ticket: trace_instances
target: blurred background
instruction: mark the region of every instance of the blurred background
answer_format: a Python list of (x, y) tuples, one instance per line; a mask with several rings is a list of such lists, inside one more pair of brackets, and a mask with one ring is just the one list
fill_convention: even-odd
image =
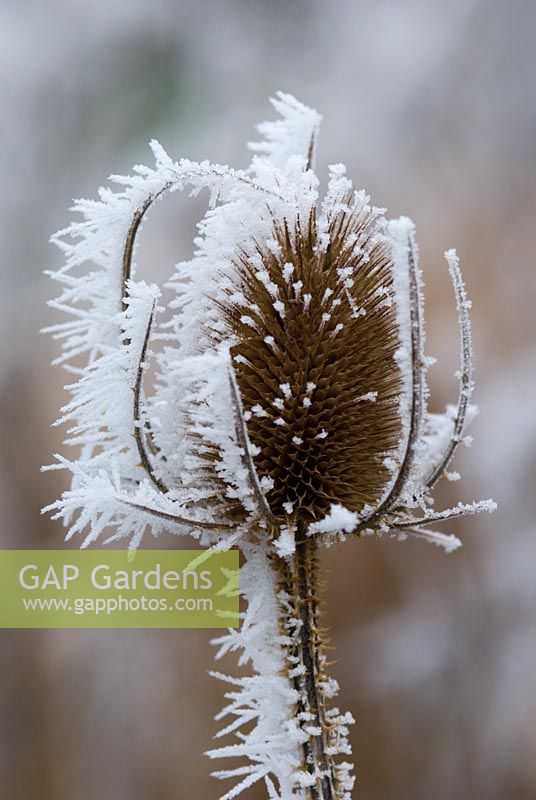
[[(464, 540), (464, 548), (449, 557), (422, 542), (363, 541), (326, 551), (327, 614), (338, 659), (332, 670), (341, 684), (340, 704), (358, 719), (352, 733), (360, 800), (470, 800), (521, 800), (536, 797), (536, 530), (533, 481), (536, 475), (535, 344), (536, 272), (534, 261), (536, 178), (536, 6), (532, 0), (454, 0), (242, 2), (235, 0), (112, 0), (90, 3), (79, 0), (0, 0), (0, 228), (2, 244), (0, 310), (0, 547), (62, 548), (64, 531), (38, 511), (66, 488), (66, 475), (38, 471), (61, 446), (63, 431), (50, 427), (64, 399), (65, 373), (49, 366), (55, 346), (37, 330), (59, 318), (45, 305), (56, 289), (42, 271), (59, 266), (62, 256), (47, 242), (50, 234), (68, 222), (71, 197), (92, 196), (111, 172), (129, 172), (133, 163), (152, 162), (146, 141), (156, 136), (171, 154), (247, 166), (246, 140), (255, 138), (254, 123), (274, 116), (266, 98), (278, 89), (291, 92), (323, 113), (318, 166), (322, 179), (330, 162), (345, 161), (354, 180), (393, 215), (407, 214), (416, 221), (427, 288), (427, 351), (440, 359), (431, 372), (433, 410), (456, 398), (457, 331), (452, 292), (442, 254), (449, 247), (458, 247), (473, 306), (480, 415), (473, 425), (474, 446), (457, 457), (463, 483), (441, 486), (437, 504), (493, 496), (501, 506), (496, 514), (447, 526)], [(0, 646), (0, 778), (4, 795), (12, 800), (124, 800), (218, 798), (226, 786), (208, 776), (212, 764), (201, 754), (211, 746), (222, 687), (206, 674), (212, 660), (211, 631), (3, 631)], [(186, 258), (203, 201), (173, 196), (159, 207), (144, 227), (138, 259), (143, 277), (163, 283), (176, 261)], [(262, 798), (262, 786), (246, 797)]]

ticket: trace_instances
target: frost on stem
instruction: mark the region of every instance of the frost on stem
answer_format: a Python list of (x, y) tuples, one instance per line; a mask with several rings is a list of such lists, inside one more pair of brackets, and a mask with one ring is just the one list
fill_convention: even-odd
[[(52, 238), (65, 255), (65, 265), (51, 276), (62, 289), (52, 306), (71, 317), (48, 330), (63, 346), (58, 362), (72, 375), (71, 396), (59, 422), (69, 425), (66, 444), (77, 451), (72, 459), (58, 455), (52, 468), (71, 471), (71, 488), (47, 508), (66, 523), (69, 537), (82, 532), (85, 547), (107, 530), (109, 540), (128, 540), (128, 547), (138, 547), (146, 532), (194, 535), (204, 547), (240, 546), (245, 558), (240, 587), (247, 603), (241, 628), (218, 639), (219, 654), (235, 650), (251, 675), (223, 678), (230, 686), (219, 737), (235, 736), (235, 741), (210, 752), (211, 758), (240, 758), (238, 765), (214, 773), (234, 782), (224, 796), (229, 800), (258, 781), (264, 781), (270, 800), (347, 800), (353, 785), (347, 729), (353, 718), (330, 705), (339, 688), (326, 674), (325, 631), (319, 620), (319, 561), (323, 545), (366, 534), (421, 537), (450, 551), (459, 546), (458, 538), (429, 530), (434, 523), (493, 508), (491, 500), (432, 511), (430, 492), (465, 438), (465, 424), (475, 411), (469, 403), (473, 385), (469, 304), (455, 253), (446, 254), (456, 296), (461, 336), (460, 394), (457, 407), (442, 415), (429, 413), (424, 346), (423, 284), (413, 223), (405, 218), (389, 222), (363, 191), (355, 191), (342, 164), (330, 166), (327, 191), (320, 199), (313, 165), (320, 118), (316, 112), (281, 92), (273, 102), (280, 119), (258, 126), (263, 140), (251, 146), (255, 154), (247, 171), (185, 159), (175, 162), (153, 141), (154, 167), (136, 166), (132, 177), (113, 176), (118, 191), (101, 188), (98, 201), (77, 201), (73, 209), (82, 218)], [(199, 224), (193, 259), (179, 264), (168, 285), (175, 293), (169, 322), (160, 322), (160, 291), (136, 277), (135, 244), (147, 213), (165, 194), (185, 189), (195, 194), (207, 188), (210, 208)], [(157, 370), (151, 393), (143, 381), (151, 360)]]

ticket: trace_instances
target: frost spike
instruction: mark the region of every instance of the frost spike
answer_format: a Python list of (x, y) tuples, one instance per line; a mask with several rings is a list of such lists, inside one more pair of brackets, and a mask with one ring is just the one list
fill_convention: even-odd
[[(408, 534), (417, 538), (423, 539), (444, 549), (444, 550), (448, 555), (462, 546), (460, 539), (454, 535), (451, 535), (419, 528), (405, 528), (401, 531), (404, 535)], [(395, 531), (401, 530), (400, 527), (396, 527)]]

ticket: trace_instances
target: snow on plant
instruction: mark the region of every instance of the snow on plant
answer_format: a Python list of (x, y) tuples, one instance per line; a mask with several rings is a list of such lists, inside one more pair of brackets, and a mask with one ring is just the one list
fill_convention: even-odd
[[(341, 164), (330, 167), (326, 193), (321, 199), (313, 162), (320, 116), (287, 94), (272, 101), (281, 119), (259, 126), (263, 141), (250, 146), (256, 153), (248, 170), (186, 160), (174, 161), (153, 141), (154, 167), (136, 166), (132, 177), (113, 176), (120, 190), (101, 189), (98, 201), (77, 201), (73, 209), (83, 217), (53, 238), (65, 255), (66, 265), (50, 276), (61, 285), (61, 295), (51, 304), (72, 318), (49, 329), (64, 344), (60, 362), (72, 372), (71, 398), (59, 422), (69, 424), (69, 443), (80, 450), (75, 460), (59, 456), (54, 467), (72, 471), (72, 486), (49, 509), (69, 527), (69, 536), (85, 531), (84, 547), (108, 530), (108, 541), (124, 539), (135, 549), (146, 532), (189, 534), (208, 547), (240, 547), (246, 560), (241, 572), (241, 591), (247, 602), (241, 628), (218, 638), (219, 655), (233, 650), (252, 669), (249, 678), (220, 677), (230, 685), (219, 737), (234, 733), (235, 743), (209, 752), (211, 758), (230, 758), (233, 765), (214, 774), (234, 781), (227, 800), (258, 781), (264, 781), (270, 800), (349, 798), (353, 783), (347, 730), (353, 719), (331, 703), (339, 688), (326, 672), (323, 630), (319, 623), (318, 558), (321, 548), (339, 540), (367, 535), (419, 536), (450, 551), (461, 545), (456, 537), (429, 530), (434, 523), (493, 508), (492, 501), (463, 504), (441, 511), (434, 510), (430, 491), (446, 471), (459, 443), (469, 444), (465, 431), (473, 385), (470, 308), (455, 251), (445, 253), (457, 303), (461, 343), (459, 402), (442, 415), (428, 413), (422, 289), (413, 222), (406, 218), (389, 222), (363, 191), (355, 191)], [(136, 279), (133, 260), (139, 227), (152, 204), (165, 194), (185, 189), (194, 194), (209, 189), (209, 211), (199, 224), (193, 259), (178, 265), (170, 285), (175, 291), (170, 322), (159, 322), (161, 296), (157, 287)], [(158, 373), (151, 396), (145, 395), (144, 377), (152, 358)]]

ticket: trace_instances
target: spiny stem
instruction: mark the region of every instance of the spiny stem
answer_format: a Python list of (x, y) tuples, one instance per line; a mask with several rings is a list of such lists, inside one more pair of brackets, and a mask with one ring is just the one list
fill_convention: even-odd
[(311, 800), (333, 800), (337, 797), (335, 765), (329, 753), (330, 727), (326, 719), (322, 681), (324, 677), (324, 660), (322, 636), (318, 626), (318, 570), (317, 545), (314, 539), (300, 536), (301, 541), (297, 545), (292, 565), (285, 562), (280, 563), (281, 585), (287, 600), (283, 607), (285, 634), (289, 635), (292, 643), (289, 648), (292, 682), (298, 694), (297, 713), (303, 730), (314, 729), (314, 733), (309, 733), (303, 743), (304, 771), (314, 777), (314, 782), (309, 788)]

